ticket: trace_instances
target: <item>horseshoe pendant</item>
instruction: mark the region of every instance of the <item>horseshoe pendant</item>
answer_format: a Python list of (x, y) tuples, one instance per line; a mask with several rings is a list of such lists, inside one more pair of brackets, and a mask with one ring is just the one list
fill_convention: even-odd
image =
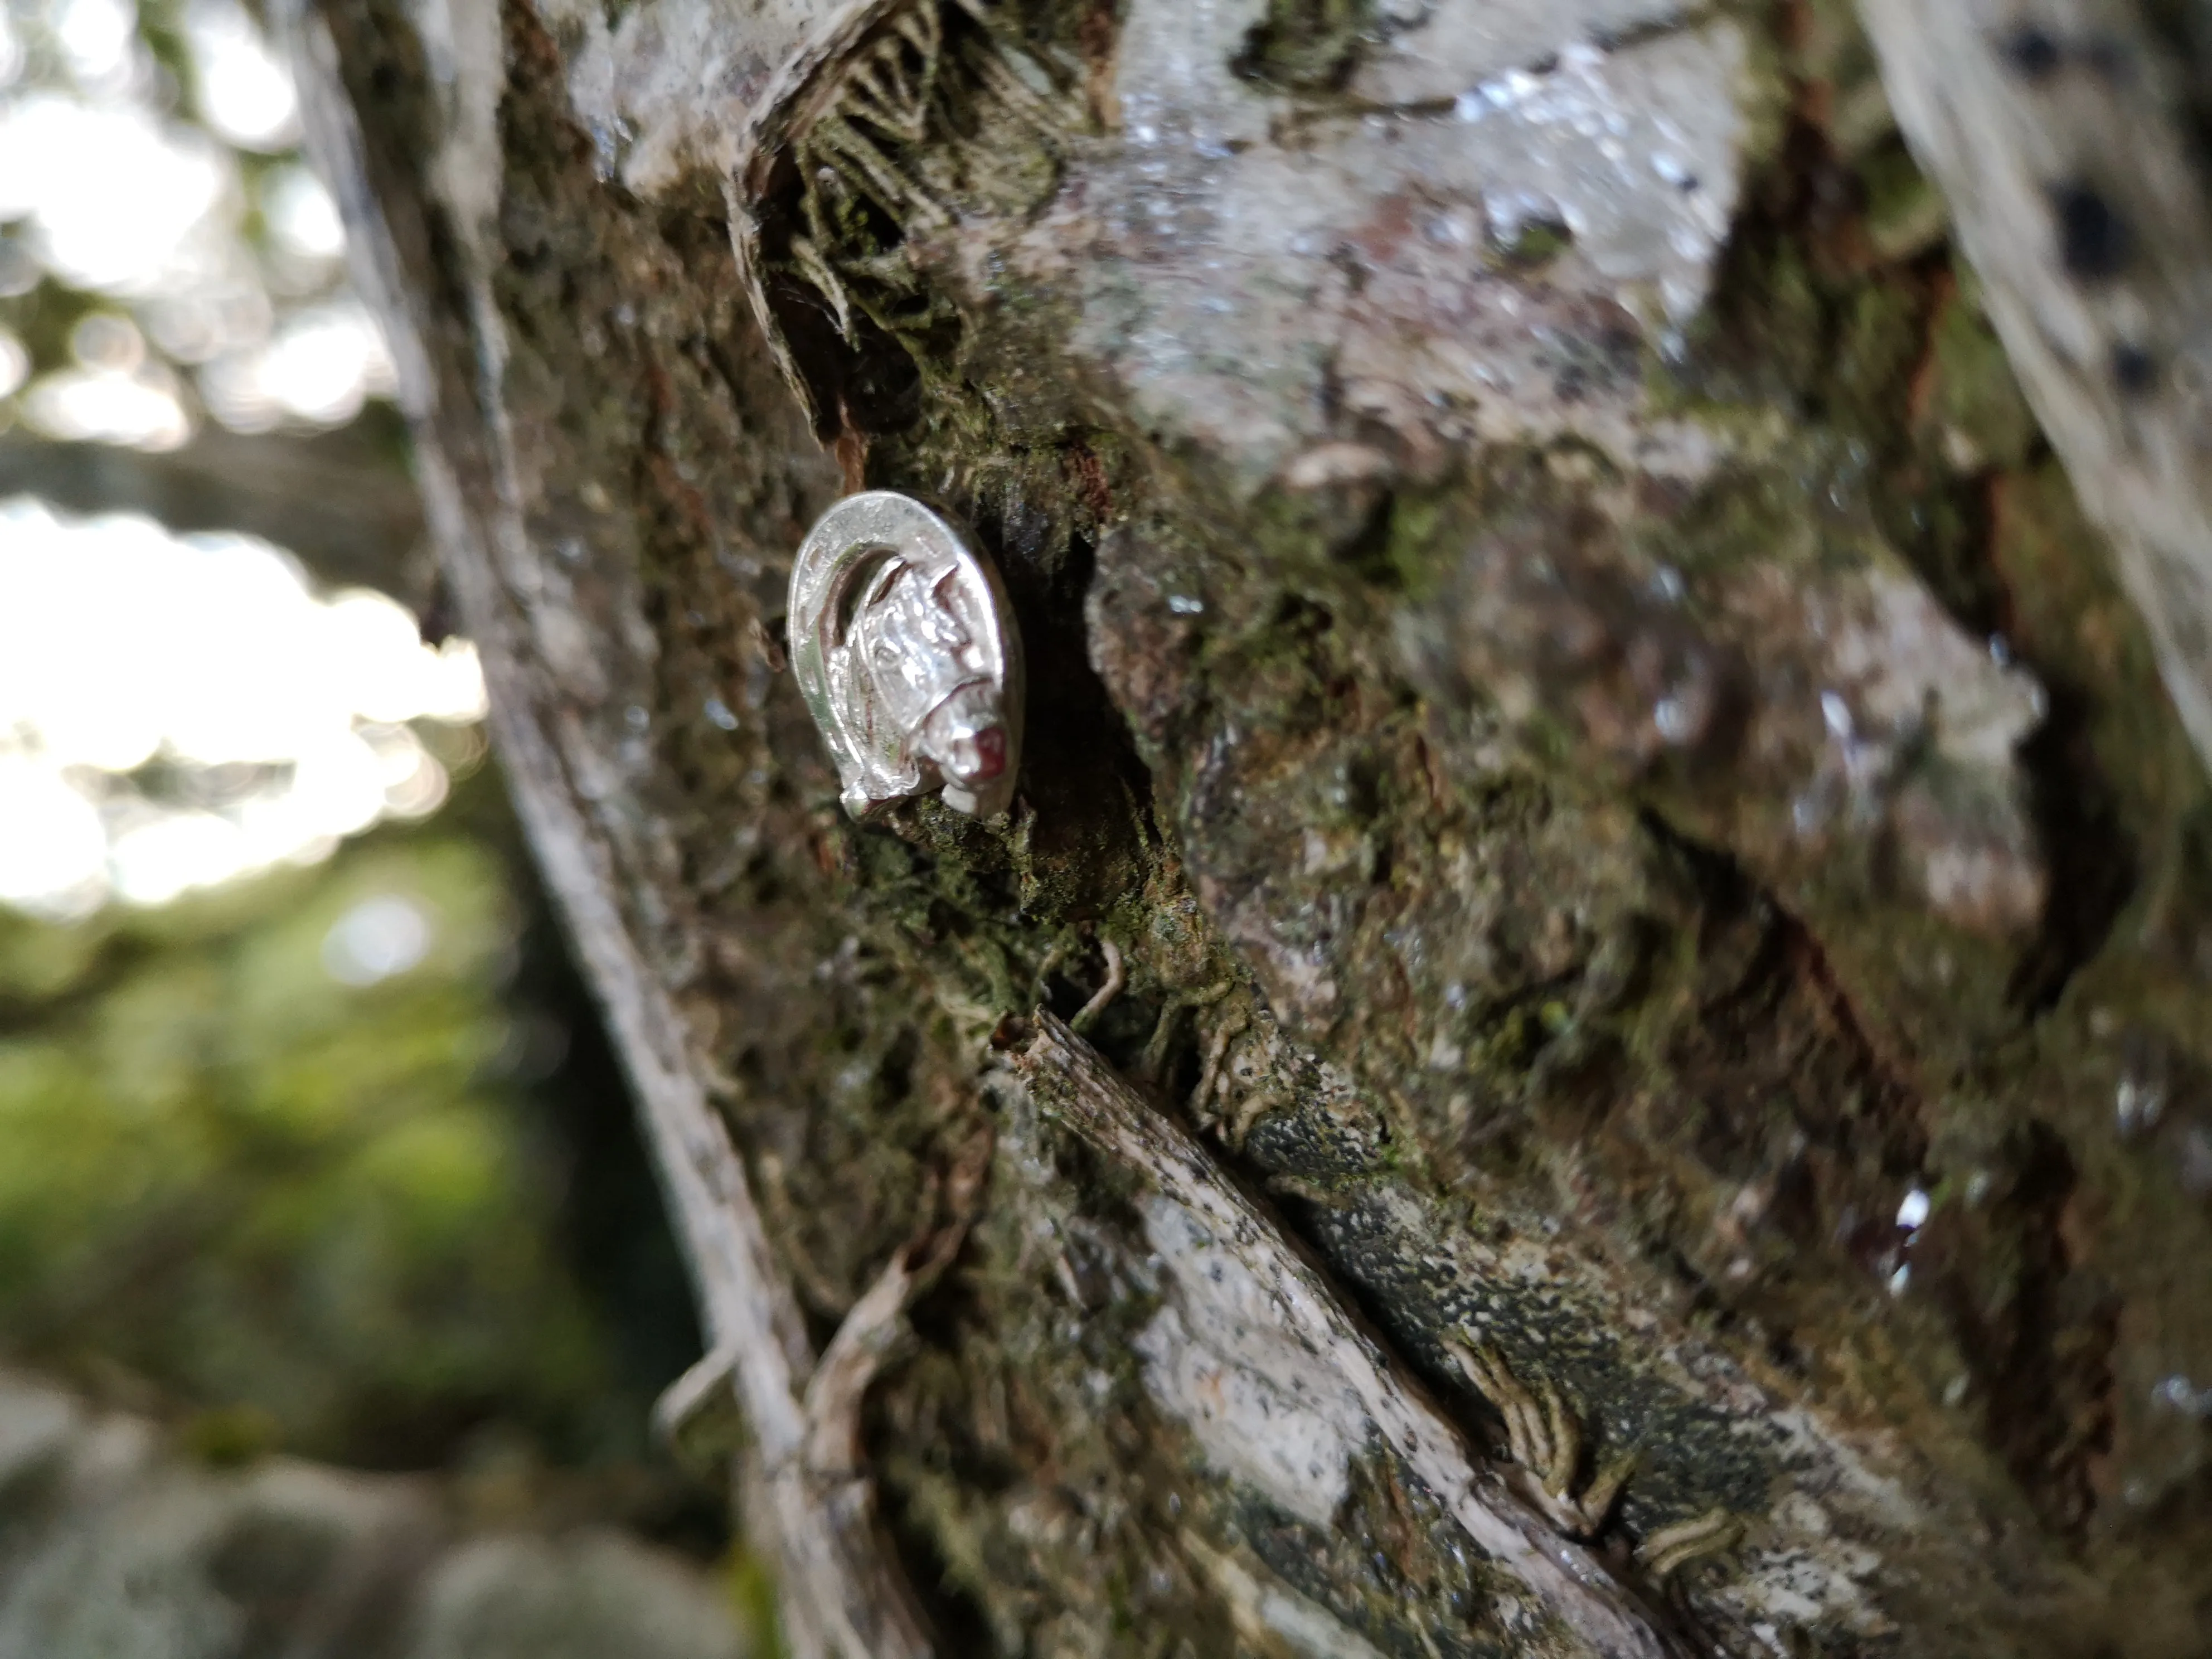
[(788, 601), (788, 641), (799, 688), (836, 763), (848, 811), (861, 817), (893, 801), (940, 790), (945, 804), (975, 817), (993, 817), (1010, 807), (1020, 758), (1024, 679), (1018, 635), (1001, 580), (990, 562), (947, 520), (911, 497), (885, 490), (848, 496), (828, 509), (805, 538), (793, 566)]

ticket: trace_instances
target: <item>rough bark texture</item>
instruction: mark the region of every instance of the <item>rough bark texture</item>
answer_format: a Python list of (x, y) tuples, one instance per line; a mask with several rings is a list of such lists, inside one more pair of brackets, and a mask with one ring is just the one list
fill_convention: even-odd
[[(333, 167), (396, 336), (434, 532), (493, 678), (506, 763), (661, 1142), (718, 1350), (671, 1416), (733, 1387), (747, 1429), (745, 1502), (782, 1574), (787, 1638), (804, 1654), (2199, 1653), (2211, 1638), (2212, 1401), (2212, 815), (2152, 643), (2022, 398), (1842, 7), (1487, 0), (367, 1), (290, 17)], [(978, 824), (927, 799), (851, 824), (777, 642), (789, 554), (816, 512), (860, 484), (926, 493), (969, 520), (1005, 572), (1031, 662), (1028, 755), (1012, 817)], [(2039, 207), (2061, 263), (2072, 228), (2063, 195)]]

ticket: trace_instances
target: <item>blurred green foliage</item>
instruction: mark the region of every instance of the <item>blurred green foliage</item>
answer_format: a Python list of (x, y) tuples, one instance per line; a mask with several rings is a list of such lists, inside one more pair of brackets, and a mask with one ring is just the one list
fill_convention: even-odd
[[(453, 795), (428, 823), (385, 823), (310, 868), (283, 868), (150, 911), (112, 905), (81, 924), (55, 926), (0, 908), (0, 1361), (55, 1375), (100, 1403), (155, 1416), (201, 1463), (229, 1468), (276, 1449), (360, 1467), (451, 1470), (440, 1490), (477, 1524), (612, 1522), (707, 1554), (726, 1540), (725, 1493), (681, 1474), (647, 1442), (652, 1400), (700, 1352), (689, 1291), (616, 1062), (541, 895), (495, 775), (480, 771), (481, 733), (431, 721), (415, 733), (454, 776)], [(37, 210), (0, 222), (0, 348), (14, 335), (32, 379), (0, 390), (0, 447), (16, 458), (8, 480), (78, 511), (144, 510), (178, 529), (233, 525), (291, 546), (328, 589), (368, 583), (423, 604), (430, 596), (398, 411), (374, 396), (362, 411), (231, 408), (204, 394), (208, 375), (282, 345), (289, 325), (352, 304), (338, 252), (284, 235), (282, 207), (304, 181), (295, 132), (226, 137), (207, 75), (209, 20), (254, 33), (253, 0), (0, 0), (0, 115), (40, 99), (145, 120), (173, 146), (216, 156), (220, 187), (185, 258), (95, 293), (69, 275)], [(16, 429), (41, 375), (82, 368), (137, 377), (175, 396), (196, 432), (185, 458), (61, 441), (99, 434)], [(234, 780), (167, 756), (92, 786), (94, 798), (203, 810)], [(81, 362), (90, 316), (144, 363)], [(105, 58), (82, 50), (109, 13), (123, 30)], [(72, 155), (88, 191), (107, 192), (118, 179)]]
[[(510, 1423), (563, 1460), (635, 1449), (653, 1379), (627, 1377), (610, 1327), (563, 1249), (566, 1194), (559, 1113), (545, 1103), (565, 1039), (560, 1024), (513, 989), (528, 917), (500, 849), (448, 818), (449, 827), (379, 831), (314, 870), (287, 870), (152, 912), (115, 909), (69, 928), (0, 913), (0, 1348), (110, 1389), (135, 1387), (173, 1413), (201, 1409), (210, 1455), (242, 1455), (263, 1436), (317, 1455), (386, 1466), (437, 1457), (473, 1425)], [(426, 925), (376, 966), (421, 957), (369, 984), (343, 949), (347, 927), (397, 915)]]

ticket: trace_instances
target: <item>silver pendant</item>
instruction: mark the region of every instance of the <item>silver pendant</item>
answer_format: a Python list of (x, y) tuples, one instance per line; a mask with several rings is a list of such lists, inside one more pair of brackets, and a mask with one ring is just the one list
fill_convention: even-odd
[(799, 688), (834, 757), (848, 811), (859, 817), (891, 802), (940, 789), (945, 804), (975, 817), (992, 817), (1010, 807), (1020, 758), (1024, 684), (1019, 638), (1002, 584), (993, 565), (950, 522), (917, 501), (889, 490), (848, 496), (828, 510), (808, 533), (793, 566), (788, 603), (788, 641)]

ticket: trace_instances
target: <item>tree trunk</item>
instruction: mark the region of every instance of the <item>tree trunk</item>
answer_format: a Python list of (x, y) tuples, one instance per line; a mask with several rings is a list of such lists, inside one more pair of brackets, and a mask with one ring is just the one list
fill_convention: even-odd
[[(501, 752), (659, 1146), (716, 1350), (664, 1403), (672, 1430), (702, 1441), (734, 1402), (748, 1525), (778, 1574), (787, 1644), (807, 1655), (2192, 1654), (2206, 1650), (2212, 1402), (2212, 814), (2160, 661), (2193, 707), (2186, 584), (2196, 544), (2132, 491), (2088, 491), (2137, 594), (2181, 593), (2147, 630), (2014, 382), (1993, 326), (2023, 330), (2022, 273), (1963, 208), (1970, 273), (1890, 118), (1869, 41), (1832, 3), (1681, 10), (1669, 0), (294, 0), (287, 21), (323, 149), (393, 337), (446, 574), (491, 675)], [(927, 796), (853, 823), (781, 643), (790, 556), (817, 513), (860, 486), (925, 495), (969, 525), (1005, 577), (1029, 659), (1028, 744), (1012, 814), (979, 823)], [(2078, 421), (2031, 386), (2065, 460), (2150, 431), (2189, 388), (2147, 349)], [(2053, 265), (2119, 319), (2187, 325), (2182, 301), (2117, 308), (2076, 179), (2038, 203)], [(1958, 191), (1910, 9), (1870, 5), (1914, 143)], [(2057, 75), (2112, 70), (2087, 22), (2038, 38), (1970, 31), (1943, 47)]]

